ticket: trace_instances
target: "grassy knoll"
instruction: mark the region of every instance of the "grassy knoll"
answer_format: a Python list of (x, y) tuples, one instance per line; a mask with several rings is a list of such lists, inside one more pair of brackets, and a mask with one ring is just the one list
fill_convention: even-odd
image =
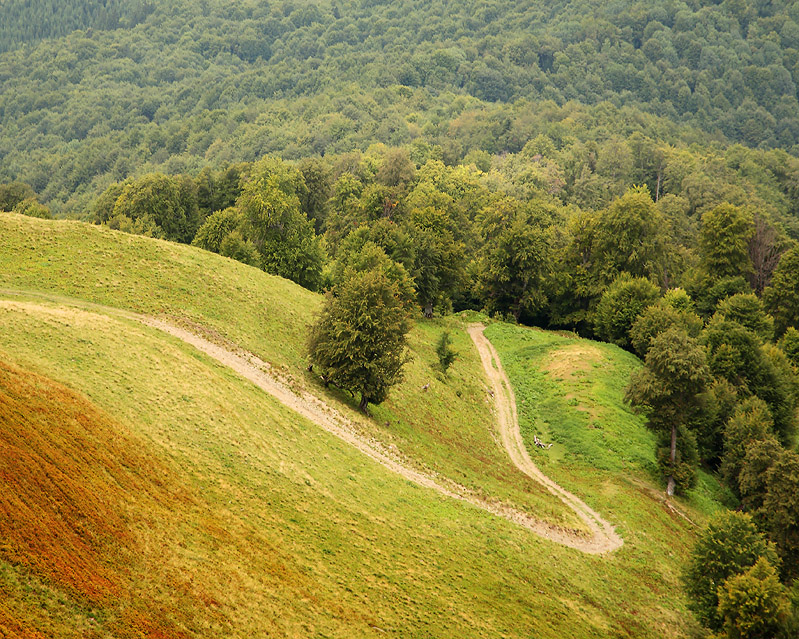
[[(608, 557), (592, 557), (542, 540), (520, 527), (400, 479), (291, 412), (247, 382), (186, 345), (124, 317), (106, 314), (81, 302), (0, 293), (0, 359), (14, 378), (0, 386), (51, 385), (102, 426), (74, 430), (86, 446), (46, 445), (77, 458), (118, 519), (128, 545), (100, 543), (88, 556), (107, 568), (120, 589), (96, 602), (53, 576), (32, 558), (23, 561), (0, 544), (0, 627), (38, 628), (50, 636), (92, 636), (80, 628), (110, 632), (136, 610), (156, 610), (155, 618), (141, 621), (144, 636), (173, 631), (199, 636), (640, 637), (683, 637), (693, 631), (676, 578), (695, 531), (694, 525), (662, 504), (653, 478), (651, 441), (640, 420), (620, 404), (620, 393), (635, 359), (614, 348), (580, 341), (603, 356), (576, 375), (571, 365), (542, 372), (541, 366), (574, 340), (494, 323), (487, 329), (515, 386), (524, 427), (558, 443), (547, 455), (532, 454), (542, 468), (617, 525), (626, 545)], [(303, 371), (303, 335), (320, 298), (282, 280), (202, 251), (78, 224), (0, 215), (0, 288), (59, 295), (199, 323), (284, 368), (297, 384), (316, 385)], [(404, 384), (360, 426), (442, 475), (569, 525), (574, 516), (512, 468), (492, 436), (481, 367), (459, 317), (419, 323), (412, 336), (413, 361)], [(433, 345), (444, 328), (452, 332), (460, 355), (446, 378), (436, 371)], [(709, 487), (679, 507), (696, 522), (713, 506)], [(119, 479), (109, 470), (123, 453), (130, 456)], [(574, 413), (573, 425), (566, 429), (560, 417)], [(162, 474), (165, 481), (151, 484), (142, 479)], [(597, 419), (590, 429), (581, 419)]]

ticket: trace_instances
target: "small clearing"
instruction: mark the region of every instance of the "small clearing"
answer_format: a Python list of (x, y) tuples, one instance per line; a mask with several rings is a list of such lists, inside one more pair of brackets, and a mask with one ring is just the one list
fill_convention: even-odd
[(602, 361), (603, 357), (601, 350), (594, 346), (586, 344), (574, 344), (554, 350), (549, 355), (549, 361), (543, 369), (554, 376), (563, 379), (569, 379), (586, 372), (590, 371), (594, 364)]

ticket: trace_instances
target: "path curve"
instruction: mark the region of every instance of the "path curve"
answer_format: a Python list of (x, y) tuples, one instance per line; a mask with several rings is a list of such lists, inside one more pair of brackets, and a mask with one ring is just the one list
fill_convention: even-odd
[(467, 329), (479, 353), (487, 377), (490, 383), (495, 402), (500, 439), (512, 462), (520, 470), (539, 483), (576, 513), (589, 528), (591, 536), (585, 540), (585, 546), (580, 549), (598, 554), (615, 550), (623, 545), (623, 540), (616, 532), (613, 526), (575, 495), (565, 490), (543, 473), (535, 464), (530, 457), (520, 432), (515, 395), (495, 349), (484, 333), (485, 328), (481, 323), (469, 324)]
[[(447, 497), (463, 501), (490, 513), (511, 521), (546, 539), (586, 553), (599, 554), (613, 550), (622, 544), (599, 543), (594, 532), (590, 537), (583, 532), (560, 527), (541, 521), (526, 513), (505, 504), (487, 501), (463, 486), (447, 480), (443, 481), (412, 467), (396, 453), (390, 450), (380, 442), (361, 434), (350, 419), (311, 393), (293, 387), (268, 363), (230, 342), (221, 345), (208, 340), (194, 332), (162, 320), (128, 311), (53, 294), (18, 291), (0, 288), (0, 294), (41, 298), (53, 302), (82, 307), (89, 312), (95, 311), (136, 321), (166, 333), (192, 346), (245, 378), (292, 410), (355, 448), (376, 462), (406, 479), (421, 486), (432, 489)], [(559, 497), (564, 498), (544, 481), (556, 485), (539, 472), (534, 478), (540, 481)], [(582, 511), (577, 511), (593, 532), (594, 519), (588, 520)], [(578, 499), (571, 496), (587, 512), (593, 512)], [(501, 409), (498, 402), (498, 416), (505, 414)], [(502, 392), (495, 392), (495, 398), (503, 397)], [(202, 332), (203, 327), (197, 326), (196, 330)], [(469, 332), (475, 340), (471, 326)], [(507, 430), (500, 425), (500, 431)]]

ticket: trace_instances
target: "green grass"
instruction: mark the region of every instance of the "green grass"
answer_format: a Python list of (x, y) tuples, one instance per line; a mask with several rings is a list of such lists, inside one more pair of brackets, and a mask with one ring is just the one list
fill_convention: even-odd
[[(77, 222), (35, 220), (23, 216), (0, 213), (0, 288), (60, 296), (123, 309), (167, 318), (178, 323), (198, 324), (243, 347), (282, 369), (297, 385), (309, 387), (317, 394), (326, 393), (316, 378), (306, 372), (305, 342), (309, 326), (321, 306), (322, 298), (290, 282), (229, 259), (193, 247), (131, 235)], [(418, 323), (410, 338), (412, 361), (406, 368), (405, 382), (393, 391), (387, 403), (374, 409), (374, 420), (365, 420), (352, 409), (356, 404), (343, 394), (327, 393), (327, 399), (356, 419), (364, 432), (396, 448), (417, 466), (431, 470), (482, 495), (496, 497), (558, 525), (581, 529), (583, 523), (536, 483), (517, 470), (491, 435), (492, 416), (480, 371), (480, 362), (462, 323), (452, 319)], [(445, 377), (439, 374), (434, 346), (442, 330), (450, 330), (459, 357)], [(420, 389), (430, 381), (427, 393)]]
[[(134, 496), (126, 514), (149, 574), (133, 572), (131, 597), (146, 601), (191, 635), (216, 636), (578, 637), (683, 637), (695, 632), (677, 578), (697, 528), (661, 503), (650, 439), (639, 418), (624, 407), (620, 395), (636, 359), (612, 347), (586, 342), (602, 356), (577, 376), (542, 372), (541, 367), (573, 339), (496, 323), (487, 329), (515, 386), (525, 438), (535, 433), (558, 443), (549, 453), (530, 452), (544, 470), (618, 526), (626, 545), (608, 557), (592, 557), (542, 540), (518, 526), (404, 481), (286, 409), (258, 389), (188, 346), (128, 319), (105, 314), (81, 302), (53, 302), (30, 295), (0, 295), (0, 359), (60, 382), (116, 421), (118, 429), (165, 467), (191, 499), (166, 509)], [(303, 371), (302, 335), (320, 299), (284, 281), (198, 250), (71, 223), (47, 222), (0, 214), (0, 287), (57, 295), (200, 323), (284, 368), (299, 384), (322, 391)], [(511, 467), (493, 437), (481, 366), (459, 317), (419, 323), (411, 338), (414, 360), (404, 384), (361, 427), (445, 476), (563, 523), (575, 518)], [(52, 636), (78, 636), (72, 629), (89, 625), (87, 605), (7, 560), (0, 567), (0, 625), (4, 613), (53, 628)], [(703, 476), (700, 490), (677, 505), (697, 524), (715, 507), (713, 480)], [(451, 330), (460, 356), (446, 377), (435, 371), (434, 343), (443, 329)], [(101, 608), (106, 630), (127, 606), (124, 597)], [(35, 602), (47, 602), (47, 614)]]

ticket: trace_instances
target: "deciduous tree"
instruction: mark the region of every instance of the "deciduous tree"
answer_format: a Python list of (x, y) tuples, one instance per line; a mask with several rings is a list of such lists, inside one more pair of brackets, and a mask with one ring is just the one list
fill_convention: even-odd
[(402, 369), (406, 361), (406, 335), (410, 326), (407, 308), (395, 283), (380, 268), (370, 271), (353, 273), (347, 280), (328, 293), (320, 317), (312, 328), (309, 343), (310, 361), (325, 381), (360, 396), (359, 408), (365, 412), (369, 403), (381, 403), (386, 397), (390, 388), (403, 379)]
[(689, 606), (696, 614), (703, 625), (713, 630), (721, 630), (724, 619), (719, 612), (719, 587), (730, 578), (744, 573), (761, 558), (765, 558), (772, 565), (780, 565), (774, 549), (757, 529), (750, 516), (743, 513), (723, 511), (716, 515), (701, 533), (691, 553), (691, 558), (682, 579), (689, 597)]
[[(670, 440), (668, 462), (663, 470), (668, 482), (667, 495), (673, 495), (677, 487), (676, 476), (684, 474), (679, 471), (678, 466), (681, 462), (677, 455), (677, 437), (679, 429), (687, 426), (701, 405), (701, 395), (710, 380), (710, 374), (706, 363), (704, 350), (698, 341), (690, 337), (683, 330), (671, 328), (653, 339), (646, 357), (645, 366), (633, 375), (627, 391), (627, 400), (634, 405), (648, 408), (647, 427), (662, 435), (669, 432)], [(681, 490), (687, 486), (678, 486)]]

